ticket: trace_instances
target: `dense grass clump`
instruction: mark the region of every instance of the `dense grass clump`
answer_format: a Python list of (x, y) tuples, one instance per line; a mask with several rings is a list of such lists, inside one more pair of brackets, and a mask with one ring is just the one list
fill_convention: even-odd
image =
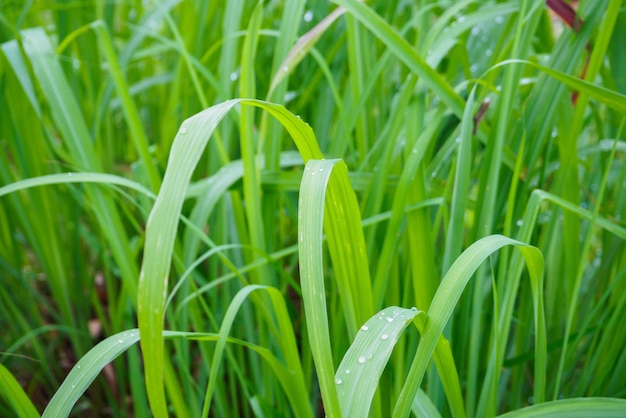
[(622, 327), (626, 311), (626, 135), (626, 8), (621, 0), (566, 1), (357, 1), (359, 0), (2, 2), (0, 16), (0, 416), (231, 417), (271, 416), (348, 417), (625, 416), (626, 410), (626, 333)]

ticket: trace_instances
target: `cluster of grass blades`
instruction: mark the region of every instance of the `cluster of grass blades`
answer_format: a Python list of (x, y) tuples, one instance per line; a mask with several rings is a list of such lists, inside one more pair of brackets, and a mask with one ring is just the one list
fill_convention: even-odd
[(0, 5), (0, 215), (0, 409), (0, 416), (168, 416), (429, 417), (624, 416), (626, 412), (626, 336), (620, 323), (626, 312), (626, 147), (624, 131), (626, 108), (626, 7), (621, 0), (580, 1), (480, 1), (238, 0), (209, 2), (168, 0), (136, 2), (10, 2)]

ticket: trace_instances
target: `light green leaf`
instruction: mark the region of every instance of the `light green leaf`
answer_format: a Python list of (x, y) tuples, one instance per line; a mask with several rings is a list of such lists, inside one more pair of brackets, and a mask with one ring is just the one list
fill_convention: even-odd
[(35, 407), (18, 382), (15, 378), (4, 365), (0, 363), (0, 394), (13, 408), (19, 418), (34, 418), (40, 416)]
[(360, 329), (338, 368), (335, 375), (335, 380), (343, 417), (368, 417), (369, 410), (382, 373), (391, 355), (394, 346), (414, 317), (421, 312), (416, 309), (406, 309), (392, 306), (384, 309), (367, 321)]
[(536, 248), (515, 240), (499, 235), (492, 235), (477, 241), (461, 254), (450, 268), (444, 277), (434, 297), (428, 313), (428, 321), (421, 339), (406, 381), (394, 410), (393, 416), (397, 418), (408, 416), (412, 402), (422, 381), (425, 372), (438, 340), (462, 293), (473, 274), (487, 257), (494, 252), (507, 245), (513, 245), (517, 247), (525, 258), (530, 275), (533, 289), (533, 302), (535, 310), (536, 346), (535, 378), (537, 379), (535, 390), (543, 393), (545, 381), (545, 364), (546, 340), (542, 298), (543, 258), (540, 251)]
[(498, 416), (498, 418), (539, 418), (543, 417), (548, 418), (578, 418), (599, 417), (606, 418), (626, 416), (626, 400), (622, 399), (608, 398), (598, 398), (591, 397), (587, 398), (577, 398), (552, 401), (523, 408), (503, 414)]

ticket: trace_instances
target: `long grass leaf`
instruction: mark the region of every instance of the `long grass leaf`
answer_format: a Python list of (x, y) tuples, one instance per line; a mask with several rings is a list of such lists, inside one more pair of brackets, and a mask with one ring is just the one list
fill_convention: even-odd
[(23, 418), (30, 418), (41, 417), (29, 398), (15, 378), (3, 364), (0, 364), (0, 393), (2, 393), (2, 397), (10, 404), (18, 417)]
[[(394, 417), (404, 417), (409, 414), (412, 401), (416, 394), (440, 335), (444, 328), (467, 283), (483, 261), (491, 254), (506, 245), (513, 245), (518, 248), (526, 260), (532, 282), (537, 289), (542, 289), (543, 265), (543, 259), (539, 250), (526, 244), (503, 236), (491, 235), (476, 242), (461, 254), (445, 275), (434, 297), (428, 313), (429, 320), (426, 325), (423, 337), (420, 343), (404, 387), (394, 410)], [(542, 305), (536, 307), (537, 351), (545, 353), (545, 329), (542, 325), (545, 320), (543, 316)], [(545, 373), (545, 363), (538, 364), (537, 377)], [(536, 297), (541, 301), (539, 293)], [(544, 335), (540, 336), (543, 328)]]

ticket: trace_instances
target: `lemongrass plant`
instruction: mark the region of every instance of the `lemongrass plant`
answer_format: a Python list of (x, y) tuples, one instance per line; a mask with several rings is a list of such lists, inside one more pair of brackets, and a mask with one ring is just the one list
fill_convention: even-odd
[(0, 139), (0, 323), (0, 416), (170, 416), (427, 417), (624, 416), (626, 412), (626, 335), (620, 326), (626, 310), (626, 216), (625, 71), (626, 8), (621, 0), (580, 1), (395, 1), (323, 0), (172, 2), (11, 2), (0, 5), (1, 86)]

